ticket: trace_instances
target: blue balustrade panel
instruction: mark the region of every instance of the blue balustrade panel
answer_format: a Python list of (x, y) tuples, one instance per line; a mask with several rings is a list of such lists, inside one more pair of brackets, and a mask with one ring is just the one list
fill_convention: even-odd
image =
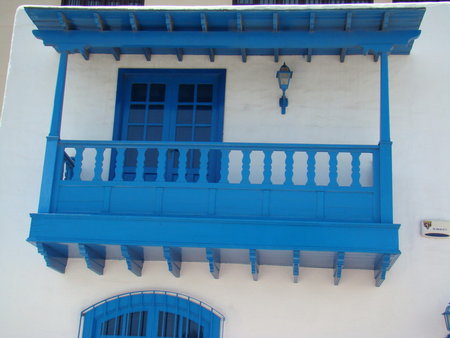
[[(215, 143), (104, 141), (60, 141), (52, 202), (52, 212), (61, 213), (125, 214), (130, 215), (191, 216), (289, 219), (333, 221), (380, 222), (379, 183), (379, 146), (338, 145)], [(129, 163), (125, 154), (130, 151), (136, 154), (134, 163)]]

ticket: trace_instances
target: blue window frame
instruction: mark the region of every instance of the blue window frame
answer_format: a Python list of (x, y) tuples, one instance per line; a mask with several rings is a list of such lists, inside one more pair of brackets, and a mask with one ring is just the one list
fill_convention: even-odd
[(83, 319), (82, 338), (116, 338), (121, 337), (174, 338), (219, 338), (221, 333), (221, 327), (224, 317), (214, 309), (208, 305), (191, 297), (166, 291), (143, 291), (119, 295), (102, 301), (84, 310), (81, 315)]
[[(224, 96), (225, 86), (225, 69), (180, 69), (120, 69), (119, 73), (115, 125), (113, 139), (118, 140), (153, 142), (221, 142), (223, 131)], [(151, 181), (156, 178), (156, 171), (158, 154), (156, 149), (148, 149), (145, 155), (145, 161), (144, 180)], [(193, 149), (188, 152), (186, 180), (191, 182), (197, 180), (200, 156), (199, 150)], [(137, 149), (129, 149), (125, 152), (124, 173), (124, 180), (134, 180), (137, 158)], [(171, 149), (168, 154), (166, 168), (166, 180), (171, 181), (176, 180), (179, 156), (177, 149)], [(216, 169), (219, 155), (212, 152), (209, 155), (209, 164), (208, 169), (210, 182), (217, 180)]]

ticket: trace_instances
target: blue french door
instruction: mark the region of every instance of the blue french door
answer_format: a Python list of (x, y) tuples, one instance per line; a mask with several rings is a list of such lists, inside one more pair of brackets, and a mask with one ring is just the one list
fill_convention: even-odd
[[(205, 142), (222, 142), (225, 70), (159, 70), (121, 70), (119, 74), (118, 111), (120, 118), (116, 118), (115, 139), (133, 141)], [(178, 176), (178, 169), (180, 165), (186, 165), (186, 181), (195, 182), (198, 178), (200, 158), (200, 151), (194, 147), (188, 150), (186, 163), (179, 163), (179, 150), (175, 147), (167, 151), (165, 167), (165, 181), (175, 181)], [(158, 150), (149, 148), (145, 151), (144, 174), (144, 180), (150, 181), (155, 180), (158, 163)], [(137, 150), (130, 148), (125, 151), (124, 174), (123, 180), (134, 180), (136, 172)], [(219, 154), (215, 150), (208, 152), (208, 178), (210, 182), (217, 181), (218, 177), (217, 173)]]

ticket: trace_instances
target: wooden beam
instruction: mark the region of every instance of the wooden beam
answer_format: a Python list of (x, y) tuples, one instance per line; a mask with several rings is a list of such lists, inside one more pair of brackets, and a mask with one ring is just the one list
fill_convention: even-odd
[(335, 257), (334, 264), (334, 275), (333, 273), (334, 279), (334, 285), (338, 285), (341, 279), (342, 274), (342, 270), (344, 266), (344, 262), (345, 254), (344, 252), (338, 252)]
[(137, 276), (141, 276), (142, 274), (142, 270), (144, 262), (143, 248), (141, 247), (135, 246), (121, 245), (121, 252), (126, 261), (128, 270), (129, 270)]
[(247, 50), (244, 48), (242, 48), (241, 51), (242, 62), (245, 62), (243, 63), (247, 62)]
[(83, 47), (79, 49), (80, 54), (82, 55), (85, 60), (89, 60), (90, 54), (90, 52), (88, 48), (87, 47)]
[(166, 13), (165, 17), (166, 27), (168, 32), (173, 32), (174, 28), (174, 25), (173, 20), (170, 14), (168, 13)]
[(251, 267), (251, 271), (254, 282), (258, 280), (259, 270), (259, 263), (258, 254), (256, 249), (249, 249), (249, 256)]
[(278, 32), (279, 30), (279, 14), (277, 13), (273, 13), (273, 32)]
[(241, 13), (237, 13), (236, 21), (237, 27), (237, 31), (239, 32), (243, 32), (244, 30), (244, 24), (243, 17)]
[(345, 31), (349, 31), (351, 30), (352, 20), (352, 13), (350, 12), (348, 12), (346, 16)]
[(315, 13), (310, 13), (309, 24), (309, 31), (312, 32), (315, 30)]
[(144, 51), (144, 55), (147, 61), (151, 61), (152, 52), (151, 48), (144, 48), (143, 51)]
[(45, 45), (55, 46), (61, 51), (72, 51), (80, 46), (89, 46), (93, 48), (106, 48), (126, 46), (128, 48), (142, 48), (150, 46), (154, 48), (197, 48), (201, 49), (218, 48), (240, 49), (245, 48), (292, 48), (292, 46), (301, 46), (305, 48), (353, 48), (358, 47), (368, 50), (380, 52), (384, 51), (389, 52), (394, 45), (406, 45), (413, 39), (418, 37), (421, 32), (416, 30), (408, 31), (390, 31), (384, 32), (380, 31), (370, 32), (353, 30), (348, 32), (342, 31), (331, 32), (321, 31), (310, 32), (306, 31), (284, 31), (276, 33), (271, 32), (226, 32), (210, 31), (206, 34), (200, 31), (185, 31), (165, 32), (143, 31), (134, 32), (130, 31), (106, 31), (102, 32), (94, 31), (54, 31), (34, 30), (33, 34), (44, 41)]
[(67, 264), (68, 256), (68, 249), (67, 245), (42, 243), (43, 242), (37, 242), (36, 245), (39, 253), (43, 256), (47, 266), (51, 268), (60, 273), (65, 273), (65, 269)]
[(136, 16), (134, 13), (129, 13), (130, 23), (132, 30), (135, 32), (140, 30), (140, 25)]
[(218, 249), (210, 248), (206, 248), (206, 257), (208, 261), (209, 265), (209, 268), (210, 272), (215, 279), (219, 279), (220, 267), (220, 262), (221, 264), (220, 257), (220, 250)]
[(212, 48), (210, 48), (209, 51), (209, 56), (210, 62), (214, 62), (215, 60), (215, 50)]
[(342, 64), (345, 60), (345, 57), (347, 53), (347, 48), (342, 48), (341, 50), (340, 57), (340, 61)]
[(180, 277), (181, 263), (182, 263), (181, 250), (180, 248), (168, 247), (163, 247), (163, 253), (165, 258), (167, 262), (169, 272), (171, 272), (174, 276), (178, 278)]
[(114, 47), (116, 48), (112, 48), (112, 54), (114, 57), (116, 61), (120, 61), (121, 52), (120, 48)]
[(293, 281), (294, 283), (298, 283), (300, 277), (299, 275), (300, 257), (300, 251), (298, 250), (293, 250)]
[(374, 62), (378, 62), (379, 58), (379, 53), (374, 52), (373, 54), (373, 58)]
[(59, 12), (57, 13), (58, 21), (62, 27), (63, 27), (65, 31), (67, 31), (71, 30), (73, 26), (69, 19), (61, 12)]
[(206, 13), (201, 13), (200, 15), (202, 30), (203, 32), (207, 32), (208, 30), (208, 22)]
[(182, 48), (177, 48), (176, 50), (177, 60), (180, 62), (184, 61), (183, 60), (183, 53), (184, 53)]
[(99, 13), (94, 13), (94, 20), (99, 31), (104, 31), (106, 26), (103, 19)]
[[(352, 18), (352, 13), (350, 12), (348, 12), (346, 16), (345, 29), (347, 32), (351, 30)], [(340, 58), (340, 62), (343, 63), (347, 54), (347, 48), (343, 48), (341, 49)]]
[(390, 14), (389, 12), (385, 12), (383, 16), (382, 22), (380, 28), (381, 31), (387, 31), (390, 19)]
[(379, 287), (384, 281), (386, 277), (386, 274), (388, 270), (390, 263), (390, 257), (389, 253), (381, 256), (375, 264), (374, 272), (375, 282), (376, 287)]
[(87, 267), (91, 270), (99, 275), (102, 275), (104, 270), (106, 253), (105, 247), (103, 246), (91, 244), (79, 244), (79, 249), (80, 253), (85, 259)]

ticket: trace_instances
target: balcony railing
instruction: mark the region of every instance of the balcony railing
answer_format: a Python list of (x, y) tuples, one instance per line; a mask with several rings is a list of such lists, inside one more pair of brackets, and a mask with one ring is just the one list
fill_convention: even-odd
[[(125, 213), (175, 215), (193, 214), (223, 216), (297, 218), (301, 219), (322, 220), (379, 221), (379, 146), (343, 145), (265, 144), (233, 143), (187, 143), (111, 141), (59, 141), (56, 186), (53, 201), (54, 212), (66, 212)], [(159, 188), (160, 193), (154, 194), (154, 188)]]

